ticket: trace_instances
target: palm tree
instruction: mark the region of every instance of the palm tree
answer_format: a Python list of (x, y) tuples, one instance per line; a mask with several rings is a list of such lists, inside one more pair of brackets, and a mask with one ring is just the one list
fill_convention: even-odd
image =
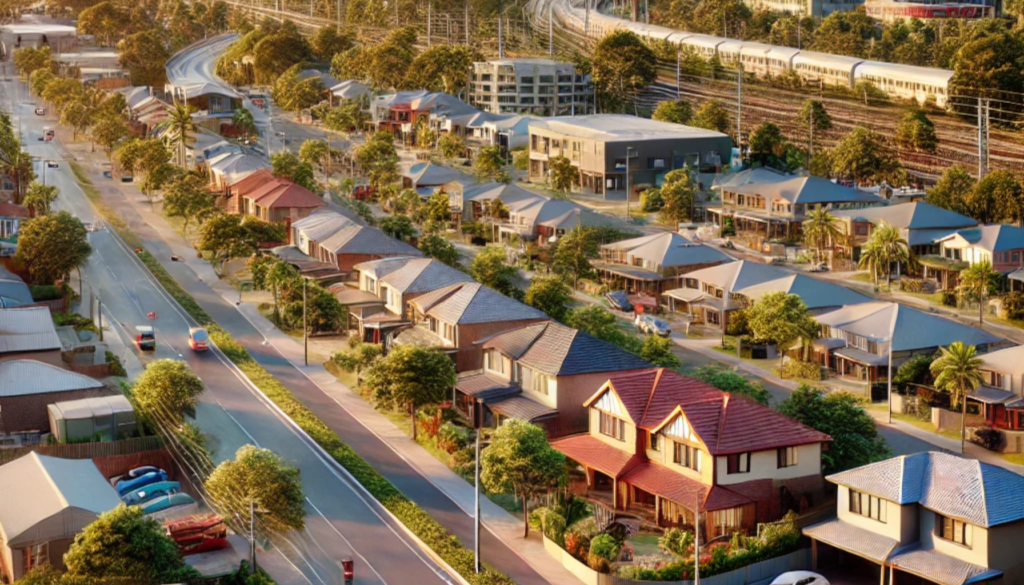
[(169, 128), (166, 138), (167, 143), (177, 151), (179, 166), (186, 168), (186, 145), (194, 141), (193, 134), (198, 130), (198, 126), (191, 117), (195, 110), (192, 106), (180, 102), (176, 102), (173, 109), (169, 113), (169, 119), (167, 123)]
[(994, 271), (990, 262), (986, 260), (985, 261), (977, 262), (961, 272), (959, 276), (959, 288), (966, 293), (977, 298), (979, 306), (979, 325), (983, 325), (984, 302), (988, 294), (990, 285), (992, 280), (998, 273)]
[(953, 406), (959, 405), (962, 409), (961, 430), (961, 453), (963, 453), (966, 434), (966, 412), (967, 397), (982, 384), (982, 375), (980, 371), (982, 360), (976, 356), (976, 348), (958, 341), (940, 349), (942, 355), (931, 364), (930, 370), (935, 377), (935, 387), (950, 393)]
[(33, 166), (33, 160), (30, 154), (23, 150), (18, 149), (10, 152), (2, 163), (3, 172), (9, 176), (15, 183), (17, 196), (15, 203), (20, 203), (25, 193), (27, 186), (35, 177)]
[(248, 138), (256, 135), (258, 131), (252, 112), (245, 108), (240, 108), (233, 111), (232, 120), (234, 126), (245, 132), (245, 136)]
[(879, 267), (884, 264), (883, 252), (880, 246), (875, 242), (869, 240), (862, 248), (858, 264), (859, 269), (867, 270), (871, 271), (872, 281), (877, 291)]
[(57, 198), (59, 194), (57, 187), (53, 186), (45, 186), (36, 182), (32, 182), (29, 186), (26, 194), (23, 200), (23, 204), (28, 208), (33, 218), (50, 214), (52, 204)]
[(914, 262), (914, 256), (907, 241), (902, 235), (899, 228), (883, 221), (873, 231), (866, 247), (874, 248), (874, 253), (878, 255), (878, 264), (885, 270), (887, 287), (891, 289), (892, 264), (903, 265), (909, 265)]
[(838, 226), (838, 221), (824, 208), (820, 208), (810, 211), (803, 225), (803, 230), (805, 241), (816, 248), (818, 261), (822, 261), (823, 251), (826, 244), (836, 241), (843, 236), (843, 232)]

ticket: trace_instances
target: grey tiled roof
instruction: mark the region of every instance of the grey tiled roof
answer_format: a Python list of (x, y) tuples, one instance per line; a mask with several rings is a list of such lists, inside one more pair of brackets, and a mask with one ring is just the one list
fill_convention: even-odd
[(392, 257), (355, 264), (353, 268), (359, 272), (369, 274), (379, 279), (402, 268), (408, 263), (418, 257), (410, 256), (401, 256), (399, 257)]
[(486, 403), (492, 400), (505, 398), (520, 393), (521, 389), (515, 383), (481, 371), (460, 375), (455, 385), (456, 389), (465, 394), (482, 400)]
[(849, 202), (863, 202), (884, 204), (885, 200), (874, 194), (840, 185), (819, 177), (809, 176), (798, 176), (779, 181), (773, 181), (762, 183), (755, 183), (729, 188), (733, 192), (760, 195), (767, 201), (778, 199), (784, 199), (795, 204), (840, 203)]
[(1003, 468), (945, 453), (935, 452), (924, 452), (894, 458), (829, 476), (827, 480), (856, 490), (866, 492), (900, 504), (918, 503), (924, 507), (944, 515), (960, 519), (976, 525), (988, 527), (1024, 519), (1024, 500), (1019, 495), (1024, 492), (1024, 477)]
[(421, 252), (414, 247), (389, 236), (379, 229), (355, 224), (350, 222), (319, 242), (321, 247), (335, 254), (361, 254), (422, 256)]
[(432, 291), (457, 283), (473, 282), (473, 278), (463, 272), (431, 258), (415, 258), (405, 262), (400, 268), (384, 276), (381, 280), (399, 292), (408, 293), (419, 293)]
[(534, 342), (546, 329), (548, 323), (538, 323), (529, 325), (506, 332), (498, 334), (480, 341), (484, 349), (496, 349), (512, 359), (518, 360), (528, 350)]
[(540, 320), (549, 319), (545, 313), (514, 300), (476, 282), (454, 284), (423, 295), (412, 301), (425, 313), (447, 323), (467, 324), (535, 319)]
[(897, 540), (851, 525), (836, 518), (822, 523), (804, 528), (803, 534), (813, 539), (822, 542), (880, 563), (885, 561), (898, 544)]
[(1002, 572), (973, 564), (944, 554), (933, 549), (926, 550), (915, 547), (893, 555), (889, 560), (890, 563), (900, 569), (941, 585), (961, 585), (984, 581), (1000, 576)]
[(589, 373), (623, 371), (643, 369), (653, 367), (637, 356), (609, 343), (598, 339), (589, 334), (552, 322), (547, 324), (544, 330), (518, 360), (523, 364), (552, 376), (565, 376)]
[(494, 412), (507, 417), (529, 422), (539, 418), (556, 414), (557, 410), (535, 401), (523, 395), (519, 394), (499, 401), (487, 403), (488, 407)]

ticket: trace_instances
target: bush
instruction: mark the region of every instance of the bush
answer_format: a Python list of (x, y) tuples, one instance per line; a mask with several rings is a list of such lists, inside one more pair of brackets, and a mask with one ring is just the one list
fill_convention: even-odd
[(1006, 313), (1007, 318), (1014, 320), (1024, 320), (1024, 294), (1020, 291), (1012, 291), (1002, 298), (1002, 306)]
[(660, 550), (682, 557), (689, 553), (689, 549), (693, 546), (694, 537), (693, 533), (676, 528), (669, 528), (658, 541), (658, 546)]
[(53, 313), (52, 318), (56, 327), (71, 326), (76, 331), (90, 331), (98, 334), (99, 331), (97, 327), (89, 318), (73, 313)]
[(450, 421), (442, 424), (437, 432), (438, 447), (446, 451), (450, 454), (466, 447), (469, 441), (470, 432), (467, 428), (456, 425)]
[[(610, 562), (606, 559), (597, 555), (590, 551), (587, 556), (587, 564), (591, 569), (600, 573), (609, 573), (611, 568)], [(593, 547), (593, 541), (591, 541), (591, 547)]]
[(1000, 431), (996, 429), (986, 428), (979, 428), (974, 431), (975, 442), (981, 445), (985, 448), (993, 451), (997, 449), (1002, 441), (1002, 435)]
[(621, 543), (615, 539), (611, 534), (603, 533), (592, 538), (590, 546), (590, 555), (599, 557), (608, 561), (613, 561), (618, 555), (621, 549)]
[(110, 351), (105, 351), (105, 359), (106, 363), (110, 364), (110, 372), (112, 376), (126, 377), (127, 373), (119, 357)]
[(944, 306), (951, 307), (958, 307), (958, 298), (956, 292), (952, 290), (946, 290), (942, 292), (941, 302)]
[(436, 408), (425, 408), (417, 414), (417, 424), (420, 431), (429, 438), (432, 439), (438, 436), (441, 423), (440, 411)]
[(904, 390), (908, 384), (923, 384), (928, 382), (930, 378), (930, 364), (936, 358), (932, 355), (924, 354), (919, 354), (913, 356), (908, 360), (899, 366), (893, 377), (893, 384)]
[(564, 537), (565, 537), (566, 523), (565, 518), (560, 514), (553, 510), (550, 510), (543, 516), (542, 529), (544, 535), (555, 543), (564, 548), (565, 544)]
[(475, 449), (470, 447), (455, 451), (448, 459), (448, 466), (456, 473), (472, 483), (475, 473)]
[(737, 337), (749, 334), (748, 321), (748, 315), (747, 310), (741, 309), (730, 313), (726, 326), (726, 332), (728, 335)]
[(37, 302), (62, 299), (63, 295), (61, 288), (55, 285), (33, 285), (29, 287), (33, 301)]
[(899, 287), (901, 291), (915, 293), (921, 293), (924, 289), (924, 281), (917, 279), (910, 279), (905, 277), (900, 279)]
[(656, 212), (661, 210), (664, 205), (664, 200), (659, 189), (648, 189), (642, 192), (640, 198), (640, 204), (642, 212)]
[(565, 545), (564, 549), (574, 557), (585, 562), (589, 552), (590, 538), (583, 535), (570, 532), (566, 532), (564, 536)]
[(780, 371), (780, 377), (791, 379), (803, 379), (815, 381), (822, 381), (821, 367), (818, 363), (792, 359), (785, 361)]

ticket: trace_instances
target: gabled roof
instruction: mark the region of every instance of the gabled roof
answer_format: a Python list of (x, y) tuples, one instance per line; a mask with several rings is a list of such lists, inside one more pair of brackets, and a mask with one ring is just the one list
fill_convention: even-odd
[(0, 309), (0, 354), (11, 352), (20, 352), (61, 349), (62, 345), (57, 334), (49, 309), (45, 307), (16, 308)]
[(243, 196), (263, 185), (277, 180), (270, 169), (264, 168), (256, 171), (230, 184), (231, 191), (239, 195)]
[(307, 189), (290, 181), (279, 179), (268, 181), (244, 197), (253, 199), (261, 207), (282, 209), (287, 208), (311, 208), (322, 207), (326, 205), (323, 199)]
[(403, 176), (410, 179), (416, 187), (427, 186), (439, 186), (452, 181), (469, 179), (467, 174), (453, 168), (428, 162), (414, 164)]
[(1017, 375), (1024, 375), (1024, 346), (1019, 345), (992, 352), (988, 352), (978, 356), (982, 361), (981, 369), (985, 371), (990, 371), (1004, 374)]
[(856, 219), (860, 218), (873, 224), (877, 224), (883, 221), (901, 229), (919, 230), (924, 229), (955, 228), (962, 228), (975, 226), (978, 222), (972, 218), (923, 202), (909, 202), (895, 205), (862, 209), (831, 212), (834, 217), (851, 218)]
[(537, 319), (548, 320), (547, 315), (541, 311), (505, 296), (476, 282), (454, 284), (425, 294), (411, 301), (420, 311), (441, 321), (452, 324), (466, 324)]
[(463, 190), (463, 201), (486, 201), (499, 199), (507, 205), (515, 202), (547, 199), (540, 195), (513, 184), (507, 184), (495, 182), (470, 185)]
[(407, 257), (393, 270), (378, 279), (400, 293), (423, 293), (439, 289), (457, 283), (473, 282), (473, 278), (463, 272), (431, 258), (411, 258)]
[(729, 189), (752, 184), (785, 181), (793, 176), (767, 167), (758, 167), (719, 175), (712, 182), (711, 189)]
[(320, 247), (337, 255), (346, 254), (393, 255), (422, 256), (421, 252), (416, 248), (406, 243), (393, 238), (376, 228), (364, 226), (350, 222), (319, 241)]
[(954, 517), (979, 526), (990, 527), (1024, 519), (1024, 500), (1019, 496), (1024, 490), (1024, 477), (1005, 469), (975, 460), (940, 452), (923, 452), (893, 458), (829, 476), (825, 478), (834, 483), (871, 494), (901, 505), (915, 503), (946, 516)]
[(663, 232), (603, 245), (602, 248), (626, 251), (630, 256), (647, 260), (665, 268), (688, 266), (718, 262), (729, 262), (734, 259), (719, 250), (693, 241), (677, 233), (671, 232)]
[(770, 265), (744, 260), (740, 260), (686, 273), (685, 278), (694, 279), (703, 283), (710, 284), (729, 292), (738, 292), (746, 288), (787, 277), (793, 273)]
[(596, 469), (613, 478), (618, 478), (644, 461), (643, 456), (631, 454), (624, 450), (613, 447), (589, 434), (578, 434), (551, 442), (551, 446), (568, 457), (578, 462), (584, 463), (590, 467)]
[(1024, 228), (1016, 226), (1001, 224), (990, 224), (983, 226), (959, 230), (953, 234), (939, 240), (948, 242), (961, 239), (967, 243), (990, 252), (998, 252), (1012, 250), (1018, 250), (1024, 248)]
[(351, 225), (357, 225), (351, 219), (333, 210), (328, 209), (317, 212), (297, 221), (293, 222), (292, 227), (295, 230), (302, 233), (307, 239), (318, 242), (328, 237), (334, 233), (342, 229)]
[(767, 293), (782, 292), (799, 296), (808, 309), (819, 309), (829, 307), (837, 307), (862, 303), (873, 302), (872, 298), (855, 291), (847, 287), (801, 274), (792, 274), (782, 278), (765, 282), (735, 291), (754, 301)]
[(0, 362), (0, 396), (14, 396), (83, 390), (94, 390), (104, 388), (104, 384), (90, 377), (46, 363), (29, 359), (19, 359)]
[(527, 326), (512, 331), (501, 333), (483, 342), (483, 349), (495, 348), (511, 358), (529, 367), (553, 376), (566, 376), (590, 373), (624, 371), (651, 368), (649, 364), (637, 356), (607, 342), (599, 340), (590, 335), (554, 322), (546, 322)]
[(731, 192), (760, 195), (766, 199), (783, 199), (794, 204), (818, 204), (860, 202), (870, 202), (882, 204), (886, 201), (877, 195), (839, 185), (821, 177), (809, 176), (801, 176), (779, 181), (752, 183), (730, 188)]
[(955, 341), (960, 341), (967, 345), (973, 345), (997, 343), (1004, 340), (985, 331), (903, 305), (888, 302), (877, 301), (844, 307), (814, 317), (820, 324), (858, 335), (877, 342), (884, 342), (893, 335), (892, 347), (894, 351), (911, 351), (945, 346)]

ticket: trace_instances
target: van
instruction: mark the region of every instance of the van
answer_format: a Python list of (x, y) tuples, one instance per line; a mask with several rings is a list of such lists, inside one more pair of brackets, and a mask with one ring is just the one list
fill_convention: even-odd
[(136, 329), (137, 334), (136, 339), (136, 344), (139, 349), (145, 351), (155, 351), (156, 344), (155, 339), (155, 329), (151, 326), (137, 326)]

